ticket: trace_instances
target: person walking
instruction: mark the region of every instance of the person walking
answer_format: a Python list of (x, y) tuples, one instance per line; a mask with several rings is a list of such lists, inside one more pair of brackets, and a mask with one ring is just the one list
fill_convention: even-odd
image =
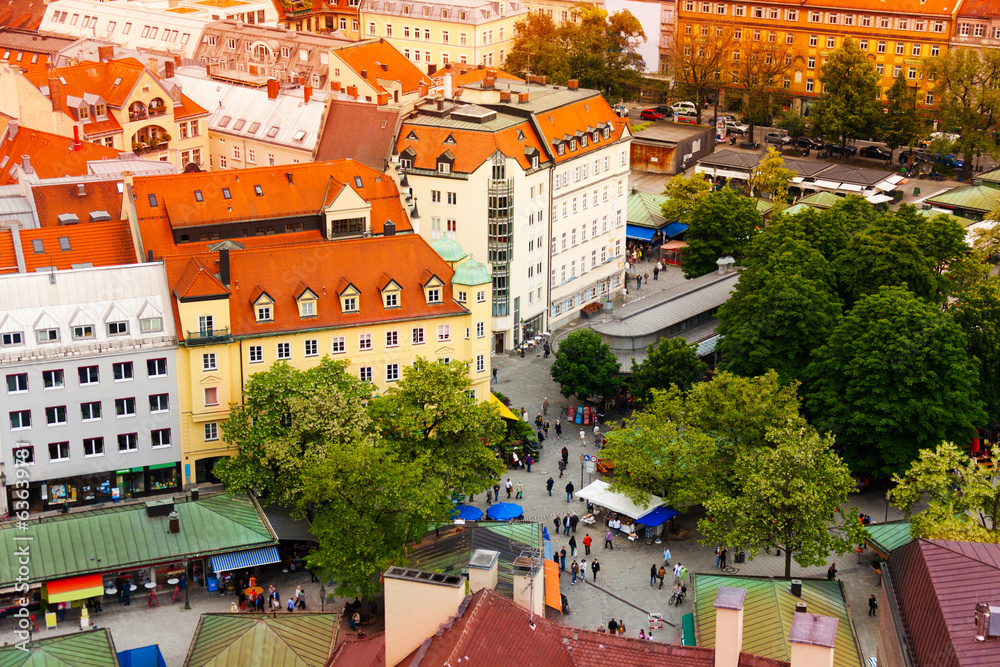
[(624, 636), (626, 632), (626, 627), (624, 622), (623, 619), (619, 619), (618, 624), (618, 631), (620, 636)]
[(563, 546), (560, 552), (560, 556), (561, 570), (566, 572), (566, 562), (567, 552), (565, 546)]
[(571, 536), (568, 543), (570, 547), (570, 556), (574, 558), (577, 548), (577, 543), (575, 539), (575, 536)]
[(666, 573), (666, 569), (664, 565), (661, 565), (658, 571), (659, 585), (659, 589), (662, 590)]
[(543, 344), (544, 358), (548, 358), (549, 354), (550, 356), (551, 349), (548, 341), (545, 341)]
[(877, 604), (877, 600), (874, 594), (871, 594), (868, 601), (869, 611), (869, 616), (873, 616), (876, 615), (878, 605)]
[(592, 569), (594, 583), (596, 583), (597, 579), (598, 572), (600, 571), (600, 565), (596, 557), (595, 557), (591, 563), (591, 571)]
[(726, 569), (726, 563), (728, 552), (727, 547), (723, 546), (720, 553), (721, 569)]
[(555, 423), (555, 427), (556, 437), (561, 439), (561, 435), (562, 431), (561, 427), (561, 423), (559, 419), (557, 419)]
[(564, 534), (569, 535), (571, 522), (568, 513), (563, 519), (563, 526)]
[(590, 555), (590, 550), (592, 543), (592, 537), (588, 534), (583, 538), (583, 543), (585, 550), (585, 555)]
[[(568, 455), (569, 455), (567, 447), (564, 446), (561, 451), (561, 455), (563, 463), (568, 463)], [(557, 424), (558, 426), (558, 421)]]
[(718, 568), (720, 567), (721, 555), (721, 549), (722, 549), (721, 545), (717, 547), (716, 552), (716, 567)]
[(528, 473), (532, 472), (531, 471), (531, 466), (533, 465), (534, 461), (533, 457), (529, 453), (525, 458), (525, 463), (527, 470)]
[(547, 397), (543, 399), (542, 406), (542, 413), (543, 415), (547, 415), (547, 411), (549, 407), (549, 403)]
[(664, 546), (663, 552), (663, 556), (664, 564), (668, 566), (670, 565), (669, 562), (671, 555), (669, 548), (665, 547)]
[(653, 271), (653, 277), (654, 281), (658, 280), (658, 275), (660, 271), (659, 265), (655, 265)]
[(498, 371), (498, 366), (494, 366), (492, 370), (492, 378), (495, 383), (497, 381)]
[(505, 484), (507, 499), (510, 499), (513, 489), (513, 484), (509, 476)]
[(565, 488), (567, 495), (567, 503), (571, 502), (575, 488), (572, 482), (573, 481), (569, 481)]
[(587, 563), (585, 559), (581, 559), (580, 566), (580, 573), (581, 579), (585, 584), (586, 578)]
[(541, 413), (537, 413), (535, 420), (535, 422), (536, 428), (540, 430), (542, 426), (543, 421)]
[(613, 551), (613, 532), (609, 529), (606, 534), (604, 548), (608, 548), (610, 547)]
[(559, 477), (562, 478), (565, 470), (567, 466), (567, 462), (563, 460), (560, 459), (557, 465), (560, 472), (560, 473)]
[(552, 490), (554, 486), (554, 480), (551, 476), (546, 482), (546, 486), (548, 493), (549, 496), (552, 496)]
[[(520, 480), (516, 484), (516, 498), (519, 499), (523, 498), (523, 486)], [(530, 473), (530, 468), (529, 471)]]
[(656, 581), (658, 577), (658, 570), (656, 564), (652, 564), (650, 571), (650, 585), (651, 587), (655, 586)]
[(500, 491), (501, 489), (500, 484), (498, 479), (494, 484), (493, 488), (494, 490), (494, 497), (499, 504), (500, 500)]
[(580, 437), (581, 445), (585, 446), (586, 442), (585, 437), (585, 430), (581, 429), (579, 433)]
[(577, 561), (573, 560), (571, 567), (572, 580), (571, 585), (575, 585), (579, 572), (579, 565)]
[(835, 580), (837, 574), (836, 563), (834, 563), (828, 568), (827, 575), (827, 579), (831, 581)]
[(682, 566), (679, 562), (674, 566), (673, 571), (675, 579), (679, 580), (680, 578), (680, 574)]
[(554, 521), (556, 529), (556, 535), (560, 534), (562, 523), (561, 517), (557, 515)]
[(290, 596), (287, 603), (286, 608), (288, 612), (294, 612), (295, 610), (295, 604), (294, 600)]
[(550, 426), (549, 420), (545, 420), (543, 426), (543, 430), (546, 437), (548, 437)]
[(618, 624), (613, 617), (608, 624), (608, 630), (611, 635), (615, 635), (618, 630)]
[(570, 519), (570, 526), (573, 533), (577, 532), (577, 527), (580, 520), (578, 515), (574, 513)]

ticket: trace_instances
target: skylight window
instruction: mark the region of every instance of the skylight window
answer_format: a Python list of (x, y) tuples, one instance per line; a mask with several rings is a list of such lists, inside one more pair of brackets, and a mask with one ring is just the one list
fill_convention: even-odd
[(223, 196), (226, 200), (231, 199), (231, 193), (229, 188), (223, 188), (222, 191)]
[(254, 190), (256, 195), (258, 196), (262, 196), (263, 194), (262, 186), (260, 185), (254, 185)]
[(246, 122), (245, 119), (239, 119), (234, 125), (233, 129), (234, 131), (238, 131), (242, 129)]
[(293, 136), (293, 140), (299, 142), (297, 141), (302, 141), (305, 137), (306, 136), (306, 132), (301, 130), (296, 132)]
[(122, 77), (117, 77), (114, 82), (113, 86), (117, 86), (121, 84), (122, 82)]
[(35, 254), (41, 254), (45, 252), (43, 239), (33, 239), (32, 244), (33, 250)]
[(62, 237), (58, 237), (59, 245), (61, 251), (71, 251), (71, 246), (69, 237), (64, 236)]
[(268, 131), (266, 137), (271, 138), (275, 137), (279, 130), (278, 126), (272, 126)]
[(357, 176), (354, 177), (356, 187), (361, 188), (363, 187), (363, 183), (361, 177)]
[(227, 127), (231, 120), (231, 116), (224, 116), (221, 120), (219, 124), (219, 127), (223, 128)]
[(195, 198), (197, 202), (202, 202), (204, 201), (202, 191), (200, 190), (195, 190), (194, 193)]
[(258, 131), (260, 127), (260, 123), (258, 122), (253, 122), (250, 126), (248, 130), (249, 135), (250, 134), (254, 134)]
[(152, 193), (151, 192), (148, 196), (149, 205), (152, 207), (158, 207), (156, 195)]

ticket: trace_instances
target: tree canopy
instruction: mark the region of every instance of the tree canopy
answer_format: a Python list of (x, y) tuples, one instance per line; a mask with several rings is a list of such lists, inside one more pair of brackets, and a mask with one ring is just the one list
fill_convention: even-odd
[(878, 76), (874, 64), (854, 39), (845, 38), (841, 47), (834, 50), (822, 66), (820, 75), (821, 91), (819, 99), (811, 114), (814, 129), (821, 135), (837, 140), (844, 147), (849, 140), (874, 136), (883, 116), (883, 110), (878, 93)]
[(685, 34), (681, 31), (672, 32), (668, 60), (673, 71), (677, 94), (694, 102), (698, 125), (702, 122), (704, 102), (716, 97), (722, 84), (721, 73), (726, 67), (731, 56), (734, 41), (733, 28), (717, 26), (714, 32), (706, 35)]
[(712, 185), (702, 175), (692, 172), (689, 176), (677, 175), (666, 182), (663, 193), (667, 198), (661, 206), (661, 214), (668, 220), (680, 220), (686, 222), (688, 216), (698, 202), (704, 197), (712, 192)]
[(607, 344), (602, 342), (600, 334), (590, 329), (579, 329), (572, 332), (558, 343), (554, 362), (550, 370), (550, 376), (561, 388), (561, 394), (566, 397), (577, 395), (582, 401), (592, 396), (607, 396), (616, 393), (622, 380), (618, 375), (620, 365)]
[(766, 195), (773, 204), (776, 211), (780, 211), (784, 206), (788, 188), (796, 173), (786, 167), (783, 159), (779, 152), (772, 147), (769, 147), (764, 157), (758, 165), (751, 170), (750, 179), (748, 184), (749, 194), (753, 196), (760, 194)]
[(696, 355), (696, 346), (688, 344), (683, 338), (661, 338), (658, 344), (650, 344), (647, 350), (647, 358), (636, 365), (633, 360), (632, 376), (629, 386), (638, 403), (643, 404), (652, 398), (653, 391), (657, 389), (668, 389), (672, 384), (685, 391), (704, 376), (708, 367)]
[(544, 13), (536, 12), (529, 12), (514, 22), (514, 39), (512, 47), (503, 64), (504, 70), (523, 78), (528, 73), (545, 75), (550, 83), (564, 86), (571, 77), (570, 63), (560, 30), (551, 17)]
[(739, 196), (731, 189), (727, 187), (717, 192), (712, 192), (699, 198), (687, 217), (688, 229), (685, 236), (688, 246), (682, 249), (682, 267), (686, 277), (693, 278), (709, 273), (717, 268), (716, 261), (725, 256), (732, 256), (737, 263), (741, 262), (756, 230), (764, 224), (753, 200)]
[(881, 137), (889, 149), (893, 150), (899, 147), (913, 146), (922, 128), (919, 114), (916, 108), (916, 92), (908, 86), (901, 70), (887, 92), (887, 101), (884, 119), (882, 125)]
[(995, 278), (976, 284), (962, 293), (949, 310), (955, 320), (965, 333), (968, 341), (968, 352), (979, 360), (978, 395), (983, 402), (987, 417), (988, 423), (996, 423), (1000, 418), (1000, 384), (996, 381), (1000, 376), (1000, 307), (1000, 285)]

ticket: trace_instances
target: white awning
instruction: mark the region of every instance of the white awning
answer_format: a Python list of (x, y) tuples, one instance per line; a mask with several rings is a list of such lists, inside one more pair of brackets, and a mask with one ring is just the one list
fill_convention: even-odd
[(794, 184), (798, 184), (803, 182), (805, 178), (798, 176), (794, 177), (793, 176), (792, 183)]
[(891, 191), (896, 189), (895, 185), (887, 179), (887, 180), (881, 182), (876, 184), (875, 187), (883, 191)]
[(822, 180), (817, 180), (812, 184), (817, 187), (829, 189), (834, 190), (840, 189), (841, 183)]
[(696, 173), (701, 173), (708, 174), (715, 177), (719, 177), (746, 180), (750, 177), (747, 172), (742, 172), (726, 169), (699, 166), (696, 167)]
[(890, 202), (894, 199), (892, 197), (882, 194), (874, 194), (867, 197), (866, 198), (867, 201), (873, 204), (877, 204)]
[(890, 175), (886, 180), (894, 185), (897, 184), (905, 178), (899, 174)]
[(580, 491), (576, 495), (602, 507), (634, 519), (638, 519), (663, 503), (660, 497), (651, 494), (648, 504), (643, 507), (638, 506), (622, 494), (610, 492), (608, 483), (601, 480), (596, 480)]
[(851, 192), (859, 192), (859, 193), (863, 190), (862, 186), (856, 184), (848, 183), (840, 183), (840, 190), (845, 190)]

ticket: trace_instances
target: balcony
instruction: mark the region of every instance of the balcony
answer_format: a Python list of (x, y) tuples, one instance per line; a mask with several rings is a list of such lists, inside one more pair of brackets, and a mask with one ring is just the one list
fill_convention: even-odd
[(215, 328), (213, 329), (207, 329), (196, 331), (186, 331), (184, 343), (188, 345), (204, 345), (217, 343), (228, 342), (231, 338), (229, 328)]
[(142, 110), (143, 111), (129, 111), (129, 121), (134, 122), (147, 119), (148, 115), (146, 111)]

